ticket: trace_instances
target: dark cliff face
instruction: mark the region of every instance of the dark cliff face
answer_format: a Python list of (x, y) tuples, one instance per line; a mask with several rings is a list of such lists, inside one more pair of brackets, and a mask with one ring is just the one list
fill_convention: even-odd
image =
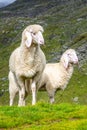
[(87, 2), (87, 0), (77, 0), (79, 1), (73, 0), (49, 0), (51, 1), (47, 0), (43, 0), (45, 1), (39, 0), (16, 0), (14, 3), (0, 10), (1, 12), (0, 14), (2, 14), (1, 17), (9, 17), (7, 16), (11, 17), (14, 16), (29, 17), (37, 17), (39, 15), (46, 15), (44, 14), (48, 13), (48, 11), (52, 12), (56, 11), (54, 12), (59, 11), (57, 12), (62, 11), (66, 11), (67, 9), (67, 13), (70, 13), (83, 7), (84, 6), (86, 6)]

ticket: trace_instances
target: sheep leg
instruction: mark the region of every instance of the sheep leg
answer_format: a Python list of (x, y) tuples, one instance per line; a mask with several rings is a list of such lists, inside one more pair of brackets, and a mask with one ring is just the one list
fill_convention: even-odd
[(23, 87), (19, 92), (19, 101), (18, 106), (25, 106), (25, 101), (24, 97), (25, 93), (25, 89)]
[(28, 93), (25, 92), (25, 96), (22, 101), (21, 98), (22, 93), (19, 91), (19, 101), (18, 106), (25, 106), (25, 100), (28, 94)]
[(13, 104), (13, 103), (16, 93), (14, 92), (15, 93), (10, 93), (10, 106), (14, 105)]
[(9, 80), (9, 91), (10, 99), (10, 103), (9, 103), (11, 107), (13, 104), (13, 102), (16, 94), (19, 90), (18, 91), (18, 87), (14, 74), (10, 71), (8, 76)]
[(48, 92), (49, 97), (51, 105), (52, 104), (53, 104), (55, 100), (54, 97), (55, 93), (54, 90), (47, 90)]
[(50, 97), (50, 103), (53, 104), (55, 100), (54, 101), (54, 96), (50, 96), (49, 99)]
[(18, 106), (25, 106), (25, 87), (24, 80), (22, 78), (18, 78), (17, 81), (19, 85), (20, 89), (19, 90), (19, 101)]
[(35, 105), (36, 103), (36, 84), (34, 80), (31, 85), (32, 95), (32, 105)]

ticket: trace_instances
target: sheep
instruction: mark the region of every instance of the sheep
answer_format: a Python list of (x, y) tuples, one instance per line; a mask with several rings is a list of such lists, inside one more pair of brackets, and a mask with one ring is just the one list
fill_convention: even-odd
[(64, 90), (66, 87), (73, 73), (73, 64), (77, 64), (78, 62), (78, 58), (75, 50), (73, 49), (69, 49), (65, 51), (62, 56), (59, 63), (50, 63), (46, 64), (46, 65), (41, 78), (40, 85), (39, 89), (44, 88), (47, 90), (49, 97), (51, 105), (53, 102), (54, 104), (54, 98), (55, 92), (59, 89), (60, 89)]
[[(40, 47), (40, 45), (44, 44), (44, 39), (42, 34), (43, 32), (43, 27), (37, 24), (33, 24), (35, 25), (30, 25), (25, 28), (22, 34), (22, 40), (20, 46), (13, 51), (10, 57), (9, 62), (9, 84), (10, 102), (10, 106), (14, 105), (13, 104), (13, 100), (14, 96), (12, 98), (12, 93), (17, 93), (14, 91), (18, 90), (19, 92), (19, 101), (18, 106), (25, 106), (25, 103), (26, 91), (28, 92), (29, 87), (31, 86), (32, 96), (32, 105), (35, 105), (36, 101), (36, 89), (38, 82), (45, 67), (46, 61), (45, 55), (44, 54)], [(29, 85), (26, 87), (27, 83)], [(16, 85), (16, 90), (15, 88)]]

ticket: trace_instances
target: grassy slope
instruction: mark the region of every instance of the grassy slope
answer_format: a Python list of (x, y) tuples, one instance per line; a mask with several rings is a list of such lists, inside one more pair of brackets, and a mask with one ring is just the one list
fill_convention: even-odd
[(0, 107), (0, 129), (11, 129), (18, 130), (16, 129), (31, 130), (45, 130), (43, 129), (52, 130), (86, 130), (87, 128), (87, 106), (73, 105), (68, 104), (50, 105), (43, 102), (44, 103), (40, 103), (40, 102), (35, 106), (33, 106), (29, 105), (25, 107), (7, 107), (9, 106), (4, 107)]

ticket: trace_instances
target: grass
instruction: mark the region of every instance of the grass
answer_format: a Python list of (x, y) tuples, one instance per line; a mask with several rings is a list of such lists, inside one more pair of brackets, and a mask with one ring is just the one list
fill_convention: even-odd
[(59, 104), (51, 105), (47, 103), (42, 102), (38, 102), (38, 104), (34, 106), (29, 105), (25, 107), (12, 107), (4, 106), (6, 107), (1, 106), (0, 109), (0, 128), (7, 129), (12, 129), (17, 130), (15, 129), (32, 130), (45, 130), (43, 129), (51, 130), (55, 129), (64, 130), (87, 130), (84, 128), (87, 128), (87, 106), (76, 105), (66, 104)]

